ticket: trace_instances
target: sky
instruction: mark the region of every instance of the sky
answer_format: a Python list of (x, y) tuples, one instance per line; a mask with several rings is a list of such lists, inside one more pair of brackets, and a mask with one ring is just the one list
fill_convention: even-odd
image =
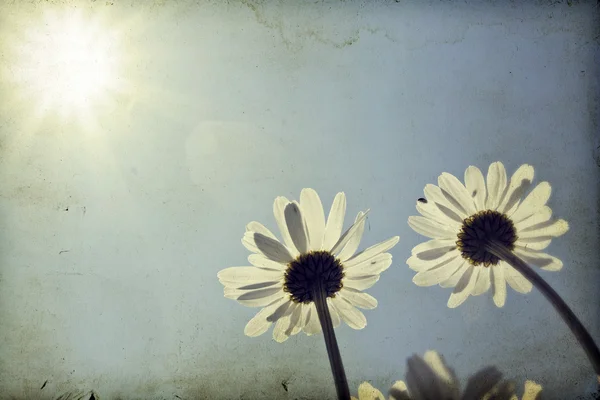
[(494, 365), (521, 388), (526, 378), (542, 384), (547, 398), (573, 398), (595, 390), (593, 369), (571, 333), (537, 289), (524, 296), (509, 288), (505, 307), (497, 309), (489, 292), (450, 310), (446, 305), (451, 289), (416, 286), (406, 262), (414, 246), (426, 240), (406, 224), (424, 187), (446, 171), (461, 178), (469, 164), (484, 170), (494, 161), (502, 161), (511, 175), (522, 163), (535, 167), (534, 183), (548, 181), (553, 187), (549, 205), (557, 217), (569, 221), (569, 233), (553, 241), (547, 252), (564, 261), (561, 272), (539, 272), (573, 309), (596, 340), (600, 340), (599, 182), (600, 174), (598, 9), (594, 2), (515, 2), (309, 1), (201, 1), (141, 2), (115, 1), (4, 1), (0, 6), (0, 217), (4, 228), (0, 237), (0, 391), (12, 398), (54, 398), (72, 390), (94, 391), (106, 399), (246, 398), (287, 399), (335, 398), (322, 335), (297, 334), (281, 345), (268, 333), (256, 338), (244, 337), (244, 326), (256, 311), (225, 298), (216, 273), (226, 267), (247, 265), (248, 251), (240, 244), (247, 222), (258, 221), (277, 231), (271, 207), (276, 196), (298, 199), (302, 188), (315, 188), (327, 210), (338, 191), (347, 194), (347, 225), (359, 210), (371, 209), (360, 249), (399, 234), (401, 242), (391, 250), (393, 264), (368, 292), (380, 302), (377, 308), (365, 311), (368, 327), (358, 331), (342, 325), (336, 332), (352, 394), (364, 380), (383, 391), (404, 376), (407, 357), (433, 349), (441, 353), (463, 382), (483, 366)]

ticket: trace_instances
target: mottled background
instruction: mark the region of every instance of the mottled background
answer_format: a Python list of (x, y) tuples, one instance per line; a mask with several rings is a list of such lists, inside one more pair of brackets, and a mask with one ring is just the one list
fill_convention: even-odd
[[(540, 273), (570, 304), (596, 340), (600, 340), (599, 182), (600, 150), (598, 119), (599, 9), (595, 1), (212, 1), (4, 1), (0, 7), (0, 222), (0, 398), (56, 398), (65, 392), (94, 390), (103, 399), (170, 399), (223, 398), (319, 399), (335, 396), (322, 336), (296, 335), (283, 344), (274, 343), (270, 332), (258, 338), (245, 337), (242, 330), (255, 311), (224, 298), (216, 273), (226, 267), (246, 264), (247, 250), (239, 243), (246, 223), (255, 219), (276, 230), (271, 203), (278, 194), (297, 199), (303, 186), (317, 189), (327, 207), (338, 190), (347, 193), (350, 219), (360, 210), (371, 208), (362, 248), (397, 234), (402, 241), (393, 249), (394, 263), (369, 292), (379, 300), (378, 308), (366, 312), (368, 327), (358, 332), (344, 326), (336, 331), (353, 393), (364, 379), (383, 390), (404, 376), (406, 357), (433, 348), (442, 353), (462, 379), (491, 363), (519, 384), (528, 378), (543, 384), (548, 399), (572, 399), (595, 391), (595, 376), (582, 350), (552, 308), (536, 290), (524, 296), (509, 289), (505, 308), (496, 309), (489, 294), (471, 298), (456, 310), (445, 307), (450, 289), (417, 287), (405, 262), (412, 247), (423, 240), (405, 223), (424, 187), (445, 170), (461, 177), (469, 164), (485, 169), (492, 161), (503, 160), (510, 174), (523, 162), (536, 168), (536, 182), (547, 180), (554, 186), (550, 204), (555, 214), (569, 221), (571, 230), (547, 249), (566, 264), (560, 273)], [(87, 108), (66, 107), (39, 87), (27, 87), (22, 70), (45, 62), (44, 57), (19, 55), (32, 25), (43, 28), (49, 11), (66, 17), (76, 11), (83, 21), (102, 21), (95, 34), (112, 38), (111, 56), (118, 57), (114, 88)]]

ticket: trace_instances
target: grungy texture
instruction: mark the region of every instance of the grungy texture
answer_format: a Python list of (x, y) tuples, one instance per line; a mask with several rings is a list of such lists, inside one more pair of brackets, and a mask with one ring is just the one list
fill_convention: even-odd
[[(548, 249), (566, 265), (560, 273), (542, 273), (599, 341), (600, 237), (600, 173), (598, 9), (594, 1), (481, 2), (421, 1), (88, 1), (4, 1), (0, 6), (0, 206), (0, 399), (327, 399), (335, 395), (322, 336), (295, 335), (284, 344), (276, 344), (268, 333), (255, 339), (243, 336), (244, 325), (257, 312), (225, 299), (215, 274), (222, 268), (246, 264), (247, 251), (239, 244), (246, 224), (256, 219), (275, 231), (271, 201), (279, 195), (297, 199), (302, 187), (314, 187), (328, 206), (337, 191), (346, 191), (349, 215), (372, 208), (361, 248), (396, 234), (402, 239), (392, 251), (394, 263), (370, 291), (380, 305), (366, 314), (368, 325), (362, 332), (343, 327), (336, 331), (352, 392), (365, 380), (384, 391), (404, 375), (406, 357), (433, 349), (440, 351), (463, 380), (484, 366), (495, 365), (522, 388), (525, 378), (543, 384), (546, 400), (591, 396), (596, 384), (590, 364), (569, 331), (537, 290), (523, 296), (509, 289), (506, 307), (497, 310), (488, 294), (472, 298), (457, 309), (447, 310), (448, 289), (416, 287), (405, 261), (421, 239), (405, 224), (425, 186), (445, 170), (460, 177), (469, 164), (485, 169), (493, 161), (502, 160), (511, 174), (523, 162), (535, 166), (535, 182), (549, 181), (553, 188), (550, 204), (556, 216), (569, 221), (571, 230)], [(27, 21), (41, 21), (46, 12), (76, 8), (84, 16), (106, 16), (107, 30), (117, 29), (123, 53), (120, 77), (127, 90), (111, 95), (86, 116), (40, 114), (39, 94), (24, 90), (14, 81), (23, 67), (12, 54), (26, 38)]]

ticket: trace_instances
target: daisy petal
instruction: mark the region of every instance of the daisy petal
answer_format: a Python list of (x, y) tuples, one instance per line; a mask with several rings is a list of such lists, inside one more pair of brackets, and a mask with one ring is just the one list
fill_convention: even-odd
[(311, 303), (308, 308), (305, 326), (304, 325), (304, 330), (307, 335), (313, 335), (318, 333), (321, 331), (321, 327), (317, 313), (314, 303)]
[(288, 315), (293, 311), (292, 306), (294, 304), (291, 300), (290, 302), (289, 297), (286, 297), (288, 301), (281, 303), (279, 307), (278, 307), (271, 313), (266, 317), (267, 321), (271, 322), (275, 322), (284, 316)]
[(363, 235), (366, 220), (367, 219), (363, 218), (364, 214), (363, 212), (359, 212), (355, 220), (355, 224), (359, 224), (357, 229), (340, 253), (338, 254), (338, 258), (343, 261), (349, 259), (357, 250)]
[(449, 218), (459, 223), (468, 216), (463, 207), (458, 204), (457, 201), (447, 194), (444, 193), (441, 188), (432, 184), (427, 184), (424, 189), (424, 193), (428, 201), (433, 203), (437, 208)]
[(525, 199), (521, 202), (512, 215), (508, 215), (515, 224), (534, 214), (545, 205), (549, 198), (551, 193), (551, 185), (547, 182), (541, 182), (533, 189)]
[(412, 249), (411, 254), (417, 256), (419, 259), (428, 261), (436, 259), (450, 251), (456, 248), (456, 239), (434, 239), (426, 242), (421, 243)]
[(248, 256), (248, 261), (257, 268), (264, 269), (280, 271), (285, 271), (287, 266), (279, 262), (267, 259), (264, 255), (258, 254), (252, 254)]
[(340, 192), (335, 197), (326, 223), (322, 249), (326, 250), (330, 250), (339, 239), (342, 231), (346, 208), (346, 198), (344, 193)]
[(339, 297), (335, 297), (331, 300), (335, 305), (336, 310), (339, 312), (340, 316), (348, 326), (352, 328), (357, 330), (362, 329), (366, 326), (366, 319), (363, 313), (349, 303), (345, 300)]
[(388, 253), (384, 253), (376, 256), (362, 263), (354, 265), (351, 267), (344, 269), (346, 278), (355, 278), (364, 276), (369, 275), (374, 275), (379, 274), (385, 270), (391, 265), (392, 261), (392, 255)]
[(535, 250), (542, 250), (546, 248), (550, 245), (552, 239), (545, 237), (534, 237), (530, 238), (526, 238), (524, 239), (518, 238), (515, 244), (518, 247)]
[(367, 382), (360, 383), (358, 390), (358, 395), (360, 400), (386, 400), (382, 393)]
[(508, 284), (516, 291), (524, 294), (529, 293), (532, 289), (532, 283), (526, 279), (523, 275), (511, 266), (507, 264), (504, 264), (504, 270), (505, 278)]
[(308, 251), (308, 240), (305, 228), (305, 224), (301, 214), (300, 207), (296, 201), (291, 203), (288, 203), (284, 210), (284, 214), (288, 230), (295, 247), (302, 255)]
[(496, 210), (501, 200), (506, 188), (507, 180), (506, 172), (504, 166), (501, 162), (494, 162), (489, 167), (487, 177), (487, 192), (486, 207), (487, 209)]
[(250, 232), (246, 232), (242, 240), (243, 244), (250, 250), (262, 254), (271, 260), (282, 263), (289, 263), (293, 258), (287, 248), (278, 241), (259, 233)]
[(447, 305), (450, 308), (455, 308), (462, 304), (468, 297), (472, 292), (475, 286), (480, 270), (481, 269), (471, 266), (463, 276), (461, 277), (449, 299)]
[(504, 272), (505, 268), (502, 260), (498, 265), (494, 265), (490, 267), (491, 271), (491, 280), (493, 283), (493, 299), (496, 306), (500, 308), (504, 306), (506, 298), (506, 281), (504, 276)]
[(482, 173), (476, 166), (470, 166), (466, 169), (464, 178), (465, 182), (466, 189), (468, 193), (473, 199), (477, 210), (482, 210), (485, 208), (486, 190), (485, 181)]
[(253, 232), (260, 233), (274, 240), (278, 240), (277, 239), (273, 233), (267, 228), (262, 224), (256, 221), (251, 221), (253, 222), (248, 223), (246, 227), (246, 231), (249, 232)]
[(278, 300), (285, 295), (280, 286), (275, 288), (260, 289), (241, 294), (241, 295), (235, 299), (241, 304), (250, 307), (263, 307), (270, 304), (274, 301)]
[(285, 342), (290, 336), (286, 333), (291, 322), (290, 314), (281, 318), (277, 321), (273, 330), (273, 338), (276, 342), (281, 343)]
[(542, 386), (532, 381), (527, 380), (525, 383), (525, 387), (523, 396), (522, 400), (537, 400), (541, 398), (540, 396), (539, 396), (542, 391)]
[(327, 298), (327, 303), (328, 305), (333, 327), (335, 328), (339, 327), (341, 323), (341, 319), (338, 311), (336, 308), (332, 298)]
[(486, 292), (490, 288), (491, 284), (490, 275), (490, 267), (482, 267), (480, 272), (474, 289), (472, 293), (473, 296), (477, 296), (482, 294)]
[(409, 395), (407, 385), (402, 381), (396, 381), (390, 389), (390, 400), (411, 400), (411, 397)]
[(399, 242), (399, 237), (395, 236), (385, 241), (372, 246), (355, 255), (344, 263), (345, 267), (349, 268), (357, 265), (363, 262), (367, 261), (376, 256), (389, 250), (395, 246)]
[[(417, 201), (416, 206), (417, 211), (423, 216), (431, 220), (433, 220), (449, 226), (457, 230), (461, 227), (459, 222), (461, 219), (458, 215), (451, 211), (433, 202), (428, 200), (428, 202), (424, 203)], [(444, 212), (441, 210), (444, 209)], [(452, 217), (448, 216), (451, 215)]]
[(285, 332), (287, 336), (295, 335), (301, 330), (302, 326), (302, 322), (301, 318), (302, 314), (302, 308), (303, 304), (295, 304), (291, 307), (292, 311), (290, 314), (290, 323), (287, 330)]
[(371, 287), (379, 280), (380, 276), (378, 275), (374, 275), (372, 276), (365, 276), (354, 278), (344, 278), (343, 283), (344, 287), (351, 288), (360, 291), (365, 290)]
[(298, 252), (294, 245), (290, 234), (287, 225), (285, 217), (285, 208), (290, 202), (287, 198), (280, 196), (275, 199), (273, 206), (273, 213), (282, 236), (283, 242), (288, 249), (293, 259), (298, 256)]
[[(336, 244), (331, 248), (330, 252), (339, 257), (339, 254), (350, 241), (353, 240), (356, 235), (364, 229), (364, 223), (368, 214), (369, 210), (366, 210), (362, 215), (358, 216), (356, 222), (341, 236)], [(359, 243), (361, 238), (358, 238)]]
[(445, 253), (436, 259), (432, 260), (423, 260), (413, 255), (406, 261), (410, 268), (418, 272), (421, 272), (435, 269), (441, 266), (446, 264), (457, 257), (462, 258), (460, 254), (457, 250), (453, 250)]
[(554, 237), (558, 237), (565, 234), (569, 230), (569, 226), (568, 222), (562, 219), (557, 220), (549, 221), (530, 226), (532, 227), (523, 231), (518, 232), (519, 238), (524, 239), (538, 237), (549, 238)]
[(532, 166), (527, 164), (522, 164), (511, 177), (509, 186), (498, 208), (498, 211), (510, 215), (518, 205), (519, 202), (526, 191), (530, 188), (534, 175), (534, 170)]
[(354, 306), (364, 309), (373, 309), (377, 307), (377, 300), (373, 297), (366, 293), (348, 288), (342, 288), (340, 294), (342, 297), (344, 299)]
[(446, 280), (439, 283), (440, 287), (445, 288), (455, 287), (458, 283), (460, 279), (467, 271), (470, 267), (470, 265), (467, 261), (463, 259), (463, 262), (458, 270), (451, 276)]
[(255, 337), (263, 334), (268, 330), (272, 323), (269, 321), (267, 321), (267, 316), (269, 315), (283, 303), (290, 301), (286, 298), (281, 298), (280, 300), (273, 303), (267, 306), (262, 309), (249, 321), (245, 327), (244, 331), (245, 335), (251, 337)]
[(547, 206), (543, 206), (540, 210), (521, 221), (515, 224), (515, 229), (516, 227), (518, 234), (536, 225), (549, 221), (552, 215), (552, 210)]
[(417, 273), (412, 280), (417, 286), (432, 286), (446, 280), (456, 272), (462, 265), (465, 260), (461, 257), (457, 256), (448, 260), (435, 268)]
[(309, 188), (307, 188), (302, 190), (300, 197), (300, 204), (304, 218), (306, 219), (307, 231), (309, 234), (310, 250), (320, 250), (322, 246), (325, 229), (325, 223), (324, 210), (320, 199), (316, 191)]
[(562, 261), (559, 259), (542, 252), (535, 251), (516, 246), (514, 250), (514, 253), (528, 263), (536, 266), (544, 270), (551, 271), (558, 271), (562, 269), (563, 265)]
[(257, 283), (278, 280), (283, 278), (283, 273), (280, 271), (266, 270), (254, 267), (229, 267), (218, 272), (217, 277), (222, 284), (229, 287), (237, 287)]
[(418, 233), (424, 236), (434, 239), (448, 239), (456, 236), (457, 232), (456, 230), (446, 225), (444, 225), (421, 216), (410, 216), (408, 219), (408, 223), (411, 228)]
[(476, 213), (475, 203), (467, 191), (465, 187), (454, 175), (444, 172), (438, 177), (438, 184), (441, 189), (451, 195), (467, 214), (471, 215)]

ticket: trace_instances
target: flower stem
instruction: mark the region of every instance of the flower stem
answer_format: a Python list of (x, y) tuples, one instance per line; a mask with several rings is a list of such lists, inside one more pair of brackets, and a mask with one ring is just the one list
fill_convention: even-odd
[(586, 329), (570, 308), (552, 287), (536, 272), (522, 260), (511, 251), (504, 246), (496, 242), (492, 241), (487, 244), (487, 250), (512, 266), (534, 285), (554, 307), (575, 336), (586, 353), (591, 363), (600, 383), (600, 350)]
[(313, 289), (313, 298), (321, 326), (323, 331), (330, 364), (336, 388), (337, 396), (339, 400), (350, 400), (350, 394), (348, 384), (345, 373), (332, 322), (327, 302), (326, 292), (319, 282)]

